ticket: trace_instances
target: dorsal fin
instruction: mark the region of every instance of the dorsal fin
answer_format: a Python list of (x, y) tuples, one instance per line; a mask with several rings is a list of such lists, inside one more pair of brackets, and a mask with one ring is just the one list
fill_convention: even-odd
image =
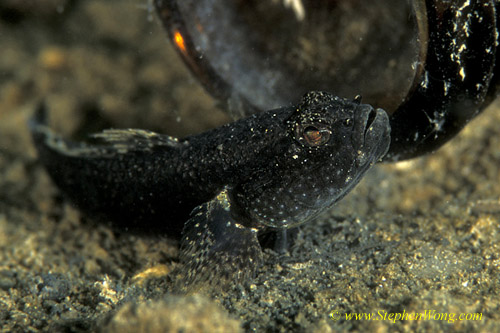
[(93, 134), (89, 137), (96, 139), (100, 142), (107, 143), (118, 149), (148, 151), (152, 150), (156, 147), (169, 147), (173, 148), (180, 147), (187, 144), (187, 142), (180, 142), (177, 138), (166, 135), (159, 134), (154, 132), (140, 129), (108, 129), (98, 133)]
[(89, 135), (90, 142), (73, 142), (62, 137), (50, 129), (47, 124), (46, 118), (46, 106), (42, 103), (37, 109), (29, 122), (29, 125), (36, 143), (39, 148), (43, 151), (45, 147), (53, 150), (68, 156), (93, 156), (97, 157), (106, 155), (123, 154), (130, 152), (140, 152), (151, 151), (156, 148), (164, 149), (173, 148), (179, 148), (188, 144), (188, 141), (180, 141), (176, 138), (141, 129), (108, 129), (101, 132)]

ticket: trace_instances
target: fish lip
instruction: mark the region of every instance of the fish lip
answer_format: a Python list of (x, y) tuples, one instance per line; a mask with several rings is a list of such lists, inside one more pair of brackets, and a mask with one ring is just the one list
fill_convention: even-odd
[(360, 133), (358, 138), (359, 148), (358, 165), (375, 162), (382, 158), (388, 151), (390, 143), (390, 127), (389, 116), (384, 110), (379, 108), (375, 109), (367, 104), (362, 113), (356, 133)]

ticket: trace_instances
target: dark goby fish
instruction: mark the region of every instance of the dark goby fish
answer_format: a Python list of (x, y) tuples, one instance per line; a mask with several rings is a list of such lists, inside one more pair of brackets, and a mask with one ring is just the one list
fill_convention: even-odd
[(306, 94), (299, 105), (262, 112), (206, 132), (181, 139), (137, 129), (111, 129), (92, 135), (89, 142), (83, 143), (66, 140), (50, 130), (46, 123), (45, 106), (40, 106), (30, 123), (33, 138), (41, 161), (58, 187), (83, 211), (113, 221), (115, 226), (159, 231), (172, 235), (182, 234), (181, 259), (185, 266), (186, 285), (197, 283), (221, 284), (225, 281), (241, 280), (252, 276), (262, 260), (262, 253), (257, 237), (258, 233), (271, 229), (285, 230), (310, 220), (345, 196), (360, 180), (367, 170), (384, 156), (390, 144), (390, 127), (386, 112), (361, 103), (359, 99), (352, 101), (340, 98), (324, 92), (311, 92)]

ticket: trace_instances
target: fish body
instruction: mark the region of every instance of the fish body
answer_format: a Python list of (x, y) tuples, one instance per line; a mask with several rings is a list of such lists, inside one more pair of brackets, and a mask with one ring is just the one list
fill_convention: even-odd
[(47, 126), (44, 105), (38, 109), (30, 123), (33, 138), (41, 161), (58, 187), (83, 211), (112, 221), (115, 226), (144, 230), (156, 230), (173, 235), (181, 235), (181, 259), (188, 268), (188, 282), (211, 281), (216, 277), (225, 277), (229, 280), (253, 274), (261, 261), (262, 253), (257, 238), (258, 233), (271, 229), (286, 229), (297, 226), (313, 218), (342, 198), (356, 185), (368, 169), (385, 155), (390, 145), (390, 125), (386, 112), (361, 103), (359, 99), (353, 101), (340, 98), (326, 92), (311, 92), (306, 94), (299, 105), (262, 112), (206, 132), (180, 139), (139, 129), (111, 129), (91, 136), (89, 142), (75, 142), (62, 138)]

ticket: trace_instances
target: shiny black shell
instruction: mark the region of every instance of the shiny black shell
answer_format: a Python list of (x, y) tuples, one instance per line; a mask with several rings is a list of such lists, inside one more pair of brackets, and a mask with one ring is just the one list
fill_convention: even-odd
[[(371, 3), (351, 1), (298, 1), (303, 7), (304, 13), (284, 7), (281, 2), (210, 0), (156, 0), (155, 5), (161, 20), (186, 63), (210, 93), (220, 100), (236, 118), (296, 101), (306, 91), (320, 89), (342, 95), (361, 94), (366, 102), (387, 111), (390, 116), (391, 130), (391, 145), (385, 161), (396, 161), (415, 157), (437, 149), (455, 135), (493, 100), (498, 91), (498, 46), (499, 2), (466, 0), (452, 1), (437, 0), (401, 2), (382, 0)], [(323, 49), (334, 57), (323, 65), (314, 63), (324, 59), (316, 55)], [(355, 34), (349, 45), (338, 41), (350, 34)], [(338, 55), (350, 47), (358, 50)], [(305, 48), (309, 53), (302, 57)], [(327, 45), (338, 42), (338, 46)]]

